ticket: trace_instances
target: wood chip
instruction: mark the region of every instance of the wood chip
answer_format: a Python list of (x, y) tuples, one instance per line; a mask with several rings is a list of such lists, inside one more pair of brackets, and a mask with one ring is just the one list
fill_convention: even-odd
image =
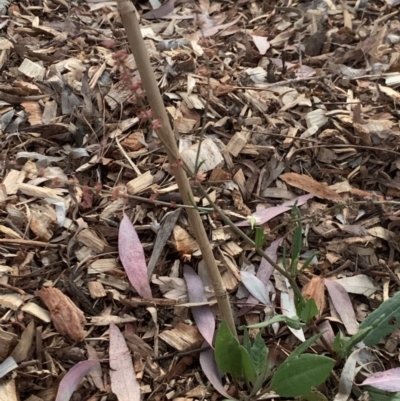
[(107, 295), (105, 290), (101, 282), (97, 281), (90, 281), (88, 284), (88, 288), (90, 295), (93, 299), (96, 299), (104, 297)]
[(172, 347), (179, 351), (183, 351), (200, 346), (203, 341), (203, 337), (202, 336), (196, 327), (185, 324), (180, 321), (174, 329), (170, 330), (165, 330), (159, 334), (159, 338), (164, 341)]

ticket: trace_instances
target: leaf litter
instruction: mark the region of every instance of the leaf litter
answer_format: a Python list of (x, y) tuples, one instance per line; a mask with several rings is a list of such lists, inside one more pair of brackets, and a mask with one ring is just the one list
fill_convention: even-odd
[[(4, 373), (0, 387), (0, 399), (22, 400), (112, 399), (114, 392), (119, 399), (215, 399), (218, 393), (234, 399), (234, 387), (216, 369), (211, 348), (200, 351), (204, 334), (209, 344), (219, 320), (212, 287), (183, 210), (176, 210), (182, 202), (168, 165), (166, 155), (152, 129), (141, 121), (137, 106), (128, 101), (132, 93), (121, 85), (109, 40), (126, 47), (116, 2), (50, 0), (39, 4), (29, 0), (0, 2), (0, 64), (3, 73), (0, 85), (1, 148), (0, 295), (0, 371)], [(204, 183), (211, 197), (235, 223), (253, 237), (253, 226), (262, 226), (272, 258), (282, 263), (282, 243), (289, 247), (293, 241), (291, 205), (298, 204), (304, 221), (303, 251), (318, 250), (317, 262), (307, 267), (298, 280), (306, 295), (314, 298), (320, 309), (317, 324), (331, 346), (338, 331), (349, 335), (368, 325), (368, 317), (384, 300), (395, 297), (378, 329), (389, 334), (399, 321), (395, 293), (399, 290), (400, 276), (398, 236), (399, 159), (398, 88), (400, 82), (398, 2), (291, 2), (202, 1), (198, 3), (172, 1), (136, 1), (142, 30), (182, 155), (193, 166), (202, 122), (206, 119)], [(292, 289), (257, 254), (214, 215), (207, 200), (199, 196), (194, 200), (201, 211), (236, 316), (244, 324), (256, 324), (280, 314), (294, 315)], [(397, 330), (382, 342), (370, 334), (364, 343), (377, 349), (378, 362), (370, 366), (354, 351), (346, 365), (335, 367), (337, 380), (323, 390), (328, 400), (357, 399), (361, 384), (397, 392), (399, 335)], [(276, 324), (266, 339), (277, 363), (310, 333)], [(131, 56), (127, 61), (132, 76), (138, 78), (135, 61)], [(124, 351), (115, 358), (116, 341)], [(315, 350), (325, 352), (323, 343), (317, 341)]]

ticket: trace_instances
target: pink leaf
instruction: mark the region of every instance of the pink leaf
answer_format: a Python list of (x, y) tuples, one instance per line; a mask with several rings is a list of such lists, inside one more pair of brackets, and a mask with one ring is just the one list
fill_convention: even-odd
[(352, 304), (349, 296), (347, 292), (343, 286), (333, 280), (328, 279), (324, 279), (325, 286), (327, 287), (329, 294), (333, 304), (341, 319), (349, 335), (353, 335), (357, 333), (358, 329), (358, 324)]
[[(252, 217), (256, 218), (256, 225), (261, 225), (267, 222), (273, 218), (291, 209), (293, 205), (297, 202), (297, 206), (301, 206), (315, 195), (310, 194), (306, 194), (308, 195), (303, 195), (291, 200), (284, 203), (282, 205), (273, 207), (266, 209), (259, 210), (252, 214), (251, 218)], [(249, 226), (250, 224), (249, 220), (245, 220), (236, 224), (237, 227)]]
[(120, 224), (119, 230), (118, 243), (119, 256), (123, 266), (127, 274), (129, 281), (140, 296), (146, 299), (151, 299), (152, 295), (149, 282), (147, 268), (143, 248), (136, 232), (129, 218), (125, 214)]
[[(293, 289), (289, 285), (289, 281), (285, 278), (284, 280), (287, 290), (281, 292), (281, 303), (282, 313), (284, 316), (291, 317), (297, 316), (296, 308), (295, 303), (294, 297), (294, 293)], [(304, 332), (302, 328), (298, 329), (294, 329), (290, 327), (288, 327), (291, 332), (301, 341), (304, 342), (305, 340)]]
[[(256, 275), (266, 286), (273, 272), (274, 268), (266, 259), (262, 258), (259, 268)], [(277, 259), (277, 251), (279, 247), (283, 243), (283, 238), (279, 238), (271, 243), (271, 245), (264, 252), (272, 259), (275, 263)]]
[[(91, 368), (89, 372), (88, 372), (97, 388), (101, 391), (104, 391), (103, 377), (101, 368), (100, 363), (98, 363)], [(91, 346), (87, 344), (86, 347), (89, 359), (94, 360), (98, 360), (98, 356), (96, 350)]]
[[(256, 277), (261, 280), (262, 283), (266, 286), (268, 286), (270, 276), (273, 272), (273, 267), (266, 259), (262, 258), (260, 265), (257, 272)], [(283, 238), (280, 238), (271, 243), (271, 244), (265, 251), (268, 256), (276, 263), (277, 257), (277, 253), (278, 247), (283, 243)], [(253, 308), (258, 302), (254, 296), (250, 295), (245, 303), (244, 307), (240, 311), (238, 315), (241, 316), (245, 314)]]
[(271, 304), (267, 290), (266, 286), (257, 277), (250, 273), (242, 270), (241, 275), (243, 285), (245, 286), (252, 296), (265, 305), (269, 305)]
[(205, 36), (205, 37), (209, 37), (215, 35), (220, 30), (225, 29), (233, 25), (240, 20), (241, 16), (239, 16), (234, 20), (228, 23), (219, 25), (211, 26), (208, 27), (203, 25), (201, 30), (201, 34)]
[[(202, 370), (214, 388), (216, 390), (223, 396), (231, 400), (236, 400), (226, 392), (221, 381), (221, 375), (216, 364), (214, 356), (214, 351), (210, 347), (210, 349), (200, 352), (200, 356), (199, 359)], [(204, 347), (207, 345), (205, 341), (202, 346)]]
[(385, 391), (394, 392), (400, 392), (400, 368), (394, 368), (386, 371), (382, 372), (375, 373), (368, 377), (361, 385), (369, 385), (381, 390)]
[(72, 394), (74, 392), (84, 376), (89, 372), (89, 370), (97, 364), (99, 364), (99, 360), (87, 360), (78, 363), (70, 369), (60, 382), (56, 398), (56, 401), (69, 401)]
[(169, 14), (173, 12), (176, 0), (171, 0), (167, 1), (162, 5), (156, 9), (150, 11), (144, 14), (143, 13), (143, 18), (148, 19), (160, 19), (165, 17)]
[(110, 325), (110, 370), (111, 388), (113, 393), (117, 395), (118, 401), (140, 401), (141, 396), (139, 383), (137, 381), (130, 352), (123, 336), (117, 326), (113, 322)]
[[(215, 330), (215, 319), (210, 307), (207, 305), (200, 306), (192, 306), (192, 313), (198, 329), (211, 347)], [(203, 302), (208, 302), (204, 292), (204, 286), (202, 280), (190, 266), (185, 265), (183, 274), (187, 285), (189, 301), (194, 303)]]

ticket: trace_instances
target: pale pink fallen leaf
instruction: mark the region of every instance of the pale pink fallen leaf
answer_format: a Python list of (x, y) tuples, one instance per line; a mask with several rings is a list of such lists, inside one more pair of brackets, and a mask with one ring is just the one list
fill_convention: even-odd
[(245, 271), (241, 271), (241, 276), (242, 282), (252, 296), (265, 305), (269, 305), (271, 304), (267, 290), (266, 286), (254, 275), (250, 273)]
[(152, 295), (149, 282), (146, 262), (143, 247), (133, 225), (127, 216), (125, 214), (120, 224), (118, 239), (118, 244), (119, 256), (123, 266), (127, 274), (129, 281), (140, 296), (146, 299), (151, 299)]
[[(293, 290), (290, 286), (288, 281), (285, 277), (283, 282), (286, 287), (286, 291), (281, 291), (281, 302), (282, 314), (290, 318), (297, 316)], [(303, 329), (296, 329), (288, 327), (291, 332), (301, 341), (303, 342), (305, 341), (305, 337)]]
[(335, 281), (342, 285), (348, 293), (359, 294), (365, 295), (367, 297), (371, 296), (374, 293), (379, 289), (374, 283), (371, 277), (361, 274), (355, 276), (342, 278)]
[(360, 349), (356, 349), (358, 350), (353, 351), (347, 359), (341, 373), (339, 384), (338, 392), (335, 397), (333, 401), (348, 401), (349, 397), (350, 397), (353, 386), (355, 376), (356, 372), (356, 364), (358, 356)]
[(358, 324), (354, 310), (349, 296), (347, 292), (343, 286), (333, 280), (328, 279), (324, 279), (325, 286), (326, 286), (331, 299), (333, 304), (341, 319), (349, 335), (353, 335), (357, 333), (358, 329)]
[[(318, 331), (322, 333), (326, 343), (330, 345), (332, 348), (335, 338), (335, 334), (329, 321), (330, 320), (324, 320), (319, 324), (318, 325)], [(316, 343), (323, 348), (325, 348), (325, 347), (321, 340), (319, 338)]]
[[(256, 277), (266, 286), (268, 292), (268, 286), (272, 284), (269, 279), (273, 272), (274, 268), (266, 259), (262, 258), (260, 265), (257, 272)], [(283, 243), (283, 238), (279, 238), (271, 243), (271, 245), (264, 252), (272, 259), (275, 263), (277, 259), (277, 253), (278, 247)], [(245, 302), (243, 307), (238, 314), (240, 316), (244, 315), (254, 307), (259, 301), (252, 295), (250, 295)]]
[(87, 360), (79, 362), (68, 371), (61, 381), (57, 392), (56, 401), (69, 401), (73, 393), (83, 378), (89, 371), (92, 368), (97, 364), (99, 364), (99, 360)]
[(209, 37), (215, 35), (219, 31), (223, 29), (225, 29), (233, 25), (241, 19), (241, 16), (240, 16), (228, 23), (224, 24), (206, 27), (202, 27), (201, 31), (200, 31), (203, 36), (204, 34), (204, 37)]
[(270, 44), (267, 37), (253, 35), (252, 38), (258, 50), (261, 55), (264, 55), (270, 47)]
[[(93, 366), (88, 372), (97, 388), (101, 391), (104, 391), (104, 388), (103, 377), (100, 363), (98, 363)], [(96, 350), (91, 346), (87, 344), (86, 345), (86, 349), (90, 360), (98, 360), (98, 356)]]
[(173, 12), (176, 0), (169, 0), (156, 9), (150, 11), (142, 15), (143, 18), (148, 19), (160, 19), (165, 17), (171, 13)]
[(135, 372), (133, 367), (132, 358), (128, 347), (122, 334), (118, 328), (114, 323), (111, 323), (110, 328), (110, 348), (109, 352), (110, 356), (110, 376), (112, 392), (116, 395), (119, 401), (140, 401), (141, 396), (139, 383), (137, 381)]
[(369, 385), (376, 388), (384, 391), (395, 392), (400, 392), (400, 368), (394, 368), (382, 372), (378, 372), (373, 374), (363, 381), (362, 385)]
[[(217, 366), (214, 356), (214, 350), (210, 348), (204, 351), (200, 352), (199, 362), (203, 372), (214, 388), (216, 390), (223, 396), (231, 400), (236, 400), (226, 392), (223, 385), (221, 381), (221, 374)], [(207, 346), (206, 342), (203, 343), (203, 348)]]
[[(300, 207), (315, 195), (310, 194), (306, 194), (308, 195), (303, 195), (296, 198), (292, 200), (286, 202), (281, 205), (260, 210), (255, 212), (250, 216), (256, 219), (255, 225), (261, 225), (267, 222), (273, 218), (281, 214), (290, 210), (295, 203)], [(249, 226), (251, 221), (246, 220), (235, 224), (239, 227)]]
[[(263, 257), (256, 275), (266, 286), (274, 270), (273, 266), (265, 259)], [(277, 251), (279, 247), (283, 243), (283, 238), (279, 238), (271, 243), (269, 247), (264, 252), (272, 259), (275, 263), (277, 259)]]
[[(213, 314), (209, 305), (202, 305), (200, 306), (193, 306), (191, 310), (198, 329), (210, 346), (212, 346), (213, 338), (215, 330), (215, 319)], [(189, 301), (194, 303), (203, 302), (207, 302), (204, 290), (204, 286), (202, 280), (190, 266), (186, 265), (185, 264), (183, 274), (187, 285)]]

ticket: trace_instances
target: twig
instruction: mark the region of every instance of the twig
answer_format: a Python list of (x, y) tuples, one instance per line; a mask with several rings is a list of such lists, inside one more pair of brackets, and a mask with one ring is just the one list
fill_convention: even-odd
[(46, 242), (32, 240), (16, 239), (0, 239), (0, 244), (11, 244), (22, 245), (33, 246), (49, 248), (54, 248), (65, 247), (65, 245), (59, 244), (54, 244)]
[[(363, 145), (347, 144), (328, 144), (326, 145), (318, 145), (307, 147), (303, 147), (295, 150), (292, 154), (290, 160), (293, 159), (294, 155), (300, 151), (308, 150), (310, 149), (312, 150), (318, 148), (334, 148), (338, 147), (343, 148), (352, 148), (350, 147), (369, 150), (385, 152), (393, 154), (397, 156), (400, 156), (400, 152), (392, 151), (394, 150), (380, 148), (376, 147)], [(293, 139), (296, 140), (296, 138)]]
[(120, 143), (117, 137), (115, 138), (117, 145), (122, 153), (126, 159), (138, 176), (141, 176), (142, 174), (136, 165), (127, 154)]
[(158, 361), (168, 359), (176, 356), (180, 357), (195, 354), (193, 353), (197, 353), (205, 351), (211, 348), (211, 346), (209, 345), (207, 345), (200, 348), (198, 348), (191, 350), (179, 352), (177, 351), (170, 353), (157, 357), (153, 358), (153, 361)]

